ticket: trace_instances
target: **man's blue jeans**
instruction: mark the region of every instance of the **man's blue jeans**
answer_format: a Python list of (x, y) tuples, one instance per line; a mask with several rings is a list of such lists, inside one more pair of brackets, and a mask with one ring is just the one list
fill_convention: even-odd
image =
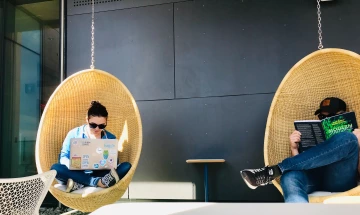
[(357, 137), (353, 134), (349, 132), (344, 132), (337, 134), (322, 143), (295, 156), (286, 159), (278, 164), (279, 167), (282, 172), (281, 181), (285, 202), (294, 203), (308, 202), (308, 194), (317, 191), (342, 192), (353, 188), (357, 186), (357, 170), (359, 149)]
[[(56, 170), (57, 172), (56, 177), (57, 181), (61, 184), (66, 184), (68, 179), (70, 178), (74, 181), (81, 184), (88, 186), (97, 187), (97, 184), (100, 178), (104, 176), (111, 171), (109, 170), (93, 170), (91, 173), (87, 173), (83, 170), (69, 170), (66, 165), (61, 164), (59, 163), (55, 163), (51, 168), (51, 170)], [(127, 162), (120, 163), (117, 167), (116, 171), (119, 177), (119, 179), (123, 178), (130, 169), (131, 168), (131, 164)]]

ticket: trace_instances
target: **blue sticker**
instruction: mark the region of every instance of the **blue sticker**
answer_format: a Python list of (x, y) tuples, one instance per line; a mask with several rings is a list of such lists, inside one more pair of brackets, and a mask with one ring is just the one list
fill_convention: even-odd
[(95, 169), (99, 168), (99, 164), (95, 163), (94, 166), (94, 168), (97, 168)]
[(101, 160), (100, 163), (101, 166), (104, 166), (106, 164), (106, 160)]

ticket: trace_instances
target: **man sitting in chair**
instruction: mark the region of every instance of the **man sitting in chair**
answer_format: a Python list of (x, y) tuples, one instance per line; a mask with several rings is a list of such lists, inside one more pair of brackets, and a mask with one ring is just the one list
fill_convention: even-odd
[[(349, 190), (357, 186), (357, 182), (359, 158), (360, 129), (356, 129), (352, 132), (344, 132), (336, 134), (329, 139), (309, 149), (304, 153), (299, 154), (298, 145), (301, 139), (301, 133), (295, 130), (290, 136), (290, 145), (292, 156), (285, 159), (276, 165), (263, 167), (258, 169), (247, 169), (240, 171), (242, 178), (250, 188), (254, 189), (260, 186), (264, 186), (276, 178), (281, 176), (280, 182), (286, 203), (298, 203), (309, 202), (308, 194), (317, 191), (342, 192)], [(331, 97), (323, 100), (320, 104), (320, 108), (314, 113), (321, 119), (346, 112), (346, 104), (342, 99)]]

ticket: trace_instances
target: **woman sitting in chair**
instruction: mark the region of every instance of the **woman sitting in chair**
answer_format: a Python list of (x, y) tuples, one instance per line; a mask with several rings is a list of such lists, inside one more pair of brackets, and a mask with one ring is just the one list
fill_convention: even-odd
[(99, 187), (106, 188), (115, 185), (120, 179), (124, 177), (131, 167), (131, 163), (126, 162), (121, 163), (116, 167), (116, 171), (113, 167), (110, 171), (106, 170), (94, 170), (89, 173), (79, 170), (69, 170), (70, 156), (70, 140), (73, 138), (107, 139), (116, 139), (115, 135), (104, 129), (106, 128), (108, 113), (105, 107), (97, 101), (92, 101), (86, 118), (87, 123), (71, 130), (67, 135), (65, 139), (61, 150), (59, 163), (54, 164), (51, 169), (57, 171), (56, 179), (61, 184), (67, 183), (66, 192), (71, 192), (83, 188), (84, 186)]

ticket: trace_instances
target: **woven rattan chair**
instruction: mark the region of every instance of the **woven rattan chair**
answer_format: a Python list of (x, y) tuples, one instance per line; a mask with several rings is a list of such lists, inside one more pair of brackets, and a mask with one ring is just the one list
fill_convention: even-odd
[[(315, 52), (307, 56), (297, 63), (288, 73), (284, 78), (277, 90), (273, 99), (269, 113), (266, 127), (264, 147), (264, 155), (265, 165), (271, 165), (276, 164), (286, 158), (291, 156), (289, 141), (289, 135), (294, 131), (294, 120), (305, 119), (315, 119), (314, 112), (318, 107), (319, 103), (326, 97), (331, 96), (335, 96), (343, 99), (348, 105), (349, 110), (354, 111), (357, 117), (357, 121), (360, 122), (360, 55), (346, 50), (338, 49), (324, 49)], [(360, 186), (342, 193), (329, 193), (329, 195), (323, 196), (309, 195), (309, 201), (315, 203), (319, 203), (330, 197), (341, 196), (351, 196), (360, 195)], [(283, 194), (279, 181), (279, 179), (272, 181), (277, 189)]]
[(39, 214), (39, 210), (42, 203), (45, 197), (48, 192), (50, 186), (54, 179), (56, 174), (56, 170), (51, 170), (41, 174), (30, 176), (18, 178), (12, 178), (0, 179), (0, 214), (8, 215), (13, 214), (30, 215), (34, 215)]
[(50, 191), (55, 198), (63, 204), (71, 208), (84, 212), (91, 212), (102, 206), (113, 203), (120, 199), (125, 192), (135, 172), (140, 156), (142, 145), (142, 126), (139, 111), (134, 99), (124, 84), (114, 76), (106, 72), (98, 70), (85, 70), (76, 73), (70, 76), (60, 84), (51, 96), (43, 112), (37, 134), (36, 151), (36, 161), (37, 169), (39, 173), (49, 170), (52, 165), (57, 162), (61, 147), (68, 131), (75, 127), (85, 123), (86, 112), (91, 100), (99, 100), (107, 109), (109, 114), (107, 130), (115, 134), (119, 140), (125, 125), (127, 125), (128, 134), (125, 141), (123, 151), (119, 153), (120, 162), (130, 162), (132, 166), (127, 175), (114, 186), (96, 192), (83, 194), (75, 193), (67, 193), (60, 189), (56, 188), (55, 181), (50, 188)]

